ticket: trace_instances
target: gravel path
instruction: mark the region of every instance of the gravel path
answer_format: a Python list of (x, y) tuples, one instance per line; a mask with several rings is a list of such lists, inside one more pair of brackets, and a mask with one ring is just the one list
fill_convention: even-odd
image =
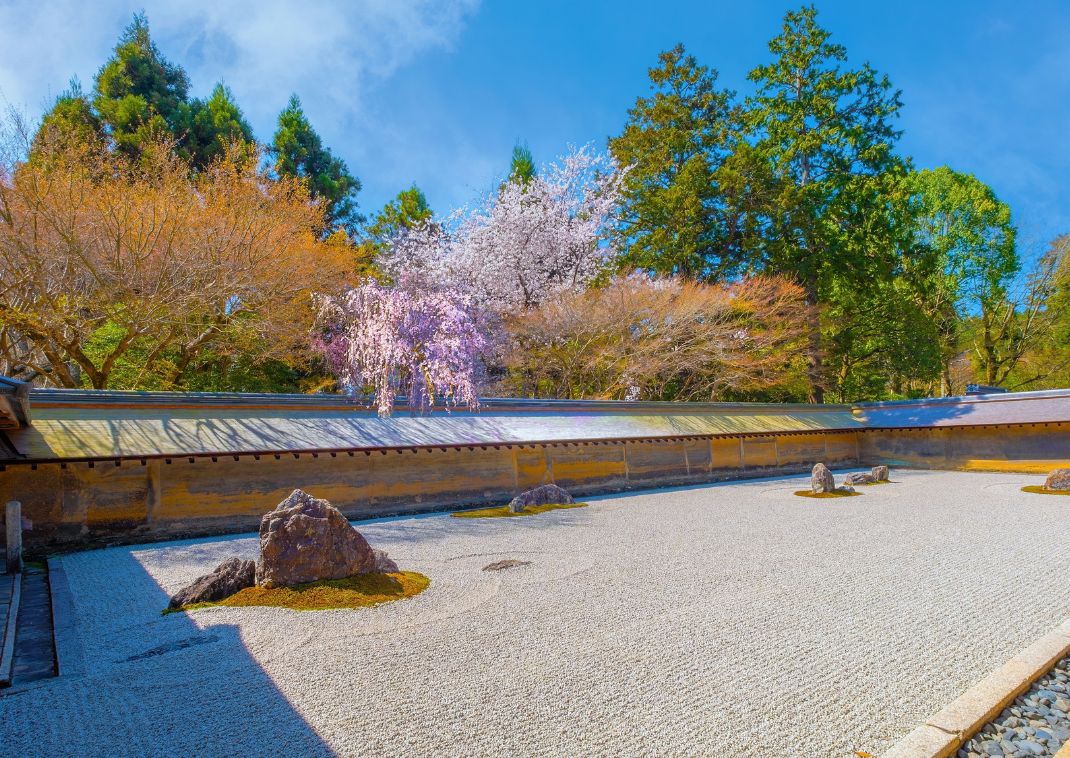
[[(419, 597), (369, 610), (309, 612), (256, 608), (219, 608), (160, 617), (167, 595), (231, 555), (255, 557), (253, 536), (107, 549), (62, 558), (75, 601), (87, 672), (0, 698), (0, 754), (7, 755), (484, 755), (602, 755), (851, 756), (856, 749), (876, 754), (1070, 614), (1070, 502), (1018, 491), (1038, 476), (893, 471), (894, 485), (863, 488), (864, 497), (817, 501), (791, 495), (806, 478), (787, 478), (594, 498), (590, 507), (519, 519), (468, 520), (434, 516), (360, 525), (373, 545), (387, 549), (403, 568), (428, 573), (433, 585)], [(506, 558), (532, 562), (501, 572), (481, 568)]]

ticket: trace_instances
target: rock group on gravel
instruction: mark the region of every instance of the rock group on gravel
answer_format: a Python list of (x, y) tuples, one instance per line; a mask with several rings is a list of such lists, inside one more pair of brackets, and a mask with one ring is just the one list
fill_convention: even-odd
[(508, 505), (509, 510), (514, 513), (522, 513), (527, 506), (559, 504), (574, 504), (574, 499), (567, 491), (555, 484), (545, 484), (523, 492), (514, 498)]
[(363, 535), (350, 524), (343, 514), (325, 500), (316, 498), (297, 488), (273, 510), (262, 517), (260, 528), (260, 553), (257, 562), (232, 557), (221, 564), (211, 573), (201, 577), (172, 596), (169, 608), (176, 608), (195, 603), (221, 600), (244, 588), (258, 585), (266, 588), (287, 587), (316, 581), (345, 578), (356, 574), (398, 572), (400, 567), (384, 551), (372, 549)]
[(1048, 475), (1044, 484), (1044, 488), (1049, 490), (1064, 491), (1070, 490), (1070, 469), (1064, 468), (1052, 470)]
[(853, 472), (845, 475), (843, 487), (837, 488), (833, 474), (823, 462), (814, 465), (811, 475), (811, 490), (816, 494), (839, 492), (853, 492), (856, 485), (865, 485), (889, 481), (889, 467), (885, 465), (874, 466), (869, 472)]
[(995, 719), (957, 751), (958, 758), (987, 758), (991, 756), (1005, 756), (1009, 758), (1018, 758), (1038, 756), (1054, 756), (1064, 744), (1070, 742), (1070, 655), (1060, 661), (1050, 672), (1039, 680), (1023, 695), (1019, 697)]

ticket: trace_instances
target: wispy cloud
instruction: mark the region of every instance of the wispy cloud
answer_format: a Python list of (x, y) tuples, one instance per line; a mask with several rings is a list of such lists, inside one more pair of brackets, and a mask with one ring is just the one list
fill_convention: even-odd
[(227, 0), (188, 0), (181, 2), (106, 0), (90, 3), (78, 1), (0, 0), (0, 95), (10, 103), (37, 116), (76, 74), (87, 86), (135, 11), (145, 8), (156, 41), (168, 58), (184, 66), (190, 75), (195, 93), (206, 93), (220, 79), (230, 86), (259, 133), (267, 128), (291, 92), (299, 92), (316, 121), (336, 127), (351, 122), (361, 106), (362, 94), (371, 83), (385, 78), (425, 50), (449, 48), (458, 37), (466, 17), (474, 10), (478, 0), (263, 0), (259, 2), (231, 2)]

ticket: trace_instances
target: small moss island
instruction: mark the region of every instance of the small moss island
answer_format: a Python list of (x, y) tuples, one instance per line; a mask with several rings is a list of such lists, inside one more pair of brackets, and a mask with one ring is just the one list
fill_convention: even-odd
[(1070, 490), (1063, 490), (1049, 489), (1041, 485), (1031, 485), (1020, 488), (1023, 492), (1048, 495), (1057, 495), (1070, 496)]
[(418, 595), (430, 586), (430, 579), (421, 573), (406, 571), (401, 572), (360, 574), (341, 579), (316, 581), (291, 587), (267, 588), (258, 586), (248, 587), (219, 601), (192, 604), (165, 610), (165, 614), (219, 606), (235, 607), (267, 606), (310, 611), (321, 610), (352, 609), (375, 606)]
[(851, 497), (861, 495), (862, 493), (851, 491), (837, 490), (826, 492), (817, 493), (810, 490), (795, 491), (795, 495), (804, 497), (821, 499)]
[(554, 510), (579, 508), (586, 507), (589, 503), (578, 502), (574, 503), (567, 503), (532, 505), (526, 506), (521, 512), (514, 512), (506, 505), (488, 508), (454, 512), (450, 515), (455, 518), (498, 518), (521, 517), (535, 515)]

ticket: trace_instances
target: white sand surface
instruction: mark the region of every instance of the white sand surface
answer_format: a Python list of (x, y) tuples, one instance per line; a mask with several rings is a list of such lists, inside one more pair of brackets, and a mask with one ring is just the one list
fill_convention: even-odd
[[(795, 497), (806, 479), (784, 478), (592, 498), (590, 507), (516, 519), (472, 520), (436, 516), (357, 524), (374, 546), (386, 549), (402, 566), (431, 576), (431, 587), (418, 597), (367, 610), (310, 612), (265, 608), (218, 608), (161, 617), (168, 595), (231, 555), (256, 557), (254, 535), (79, 552), (60, 559), (69, 578), (86, 671), (0, 698), (0, 754), (13, 756), (506, 755), (600, 755), (851, 756), (856, 749), (878, 754), (927, 716), (1070, 614), (1070, 499), (1021, 493), (1019, 487), (1041, 479), (1018, 475), (893, 471), (894, 484), (863, 488), (861, 497), (822, 501)], [(505, 557), (533, 563), (497, 573), (480, 569)]]

